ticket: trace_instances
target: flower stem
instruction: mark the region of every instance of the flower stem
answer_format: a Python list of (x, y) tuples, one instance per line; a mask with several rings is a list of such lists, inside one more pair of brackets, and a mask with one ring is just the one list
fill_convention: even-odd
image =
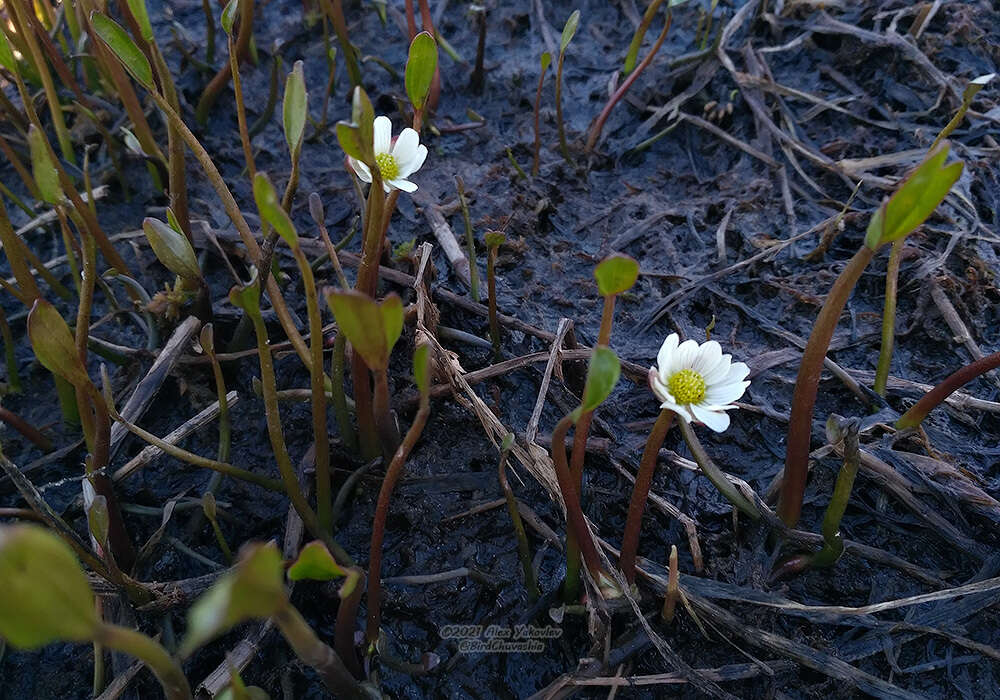
[(425, 427), (430, 412), (429, 389), (421, 392), (418, 411), (403, 441), (395, 451), (382, 482), (377, 502), (370, 544), (368, 591), (368, 614), (366, 636), (369, 643), (374, 643), (378, 637), (381, 615), (381, 563), (384, 534), (390, 499), (403, 470), (406, 461)]
[(874, 380), (873, 390), (879, 395), (884, 397), (886, 393), (886, 386), (892, 359), (894, 344), (894, 337), (901, 252), (904, 244), (904, 239), (899, 239), (892, 244), (889, 259), (887, 264), (884, 309), (882, 320), (881, 345), (879, 357)]
[(134, 630), (116, 625), (102, 624), (95, 633), (95, 641), (104, 646), (124, 652), (141, 660), (149, 667), (159, 681), (168, 700), (190, 700), (191, 694), (190, 687), (178, 662), (156, 641)]
[(972, 380), (1000, 366), (1000, 352), (982, 358), (955, 372), (929, 391), (915, 404), (894, 423), (897, 430), (903, 430), (917, 427), (927, 416), (931, 411), (946, 399), (954, 392)]
[(812, 416), (824, 359), (841, 313), (851, 293), (874, 254), (874, 250), (863, 245), (848, 263), (834, 284), (817, 318), (803, 354), (793, 393), (787, 439), (786, 460), (778, 507), (778, 514), (786, 525), (793, 527), (799, 520), (808, 471), (808, 458), (811, 440)]
[(687, 445), (693, 456), (695, 461), (709, 480), (730, 503), (755, 521), (761, 517), (754, 504), (747, 500), (732, 484), (710, 458), (698, 439), (691, 424), (681, 421), (678, 426)]
[(673, 422), (674, 412), (668, 409), (662, 409), (647, 439), (631, 496), (619, 561), (619, 566), (629, 584), (635, 583), (635, 565), (642, 519), (655, 470), (658, 453)]

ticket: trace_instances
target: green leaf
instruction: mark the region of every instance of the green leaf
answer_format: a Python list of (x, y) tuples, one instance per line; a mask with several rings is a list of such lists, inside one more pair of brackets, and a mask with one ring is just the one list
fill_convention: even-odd
[(361, 161), (374, 168), (374, 129), (373, 124), (375, 116), (372, 104), (367, 94), (361, 86), (356, 86), (352, 98), (352, 121), (358, 131), (358, 139), (363, 157)]
[(140, 34), (145, 41), (150, 42), (154, 40), (153, 32), (145, 0), (127, 0), (128, 7), (132, 14), (135, 18), (140, 30)]
[(214, 335), (214, 329), (213, 324), (209, 322), (202, 326), (199, 337), (199, 342), (204, 352), (210, 357), (215, 354)]
[(292, 249), (299, 245), (295, 228), (289, 216), (282, 207), (275, 190), (267, 175), (263, 172), (258, 171), (254, 177), (253, 188), (254, 198), (261, 216), (286, 242)]
[(96, 11), (91, 14), (91, 21), (95, 31), (101, 40), (107, 45), (136, 80), (149, 90), (154, 90), (152, 71), (146, 56), (142, 53), (124, 29), (118, 24), (102, 13)]
[(303, 64), (301, 60), (295, 62), (293, 69), (287, 76), (283, 101), (283, 124), (285, 136), (293, 162), (298, 160), (304, 136), (305, 126), (308, 116), (308, 95), (304, 78)]
[(909, 175), (899, 189), (879, 207), (869, 224), (864, 243), (873, 249), (909, 235), (926, 220), (948, 193), (961, 174), (964, 164), (961, 160), (945, 166), (950, 146), (946, 140), (935, 151), (931, 153), (915, 171)]
[(235, 306), (245, 311), (253, 317), (260, 316), (260, 286), (258, 277), (254, 268), (251, 280), (247, 285), (237, 285), (231, 288), (229, 295), (230, 302)]
[(507, 433), (503, 440), (501, 444), (501, 451), (506, 452), (510, 450), (513, 446), (515, 441), (515, 437), (514, 433)]
[(437, 45), (434, 39), (428, 32), (424, 31), (417, 34), (413, 39), (410, 46), (405, 71), (405, 84), (406, 92), (413, 106), (417, 110), (423, 109), (427, 99), (438, 64), (438, 56)]
[(596, 347), (592, 352), (585, 383), (583, 400), (580, 407), (581, 412), (590, 412), (597, 408), (610, 394), (619, 380), (621, 367), (617, 355), (611, 350), (605, 347)]
[(42, 198), (46, 203), (56, 205), (62, 200), (63, 194), (56, 166), (50, 155), (45, 135), (33, 124), (29, 126), (28, 137), (33, 176), (35, 180)]
[(304, 546), (300, 552), (298, 557), (288, 570), (287, 575), (290, 581), (307, 580), (326, 581), (343, 577), (347, 574), (336, 562), (326, 546), (321, 541), (317, 540)]
[(335, 128), (338, 141), (343, 151), (349, 156), (359, 161), (364, 162), (364, 150), (361, 144), (359, 129), (353, 123), (341, 120), (336, 123)]
[(5, 33), (0, 30), (0, 67), (4, 68), (13, 74), (19, 74), (18, 65)]
[(552, 57), (550, 53), (546, 51), (541, 54), (540, 62), (541, 72), (543, 75), (547, 70), (551, 63)]
[(107, 548), (110, 528), (110, 516), (106, 497), (102, 495), (95, 495), (87, 510), (87, 518), (90, 533), (102, 548)]
[(3, 591), (0, 597), (0, 635), (16, 648), (35, 649), (56, 641), (85, 641), (91, 638), (100, 624), (95, 612), (95, 600), (84, 572), (71, 549), (60, 538), (43, 527), (26, 524), (0, 527), (0, 579), (3, 583)]
[(414, 352), (413, 367), (414, 365), (414, 379), (421, 396), (429, 391), (430, 387), (429, 358), (429, 344), (424, 343), (418, 345)]
[(243, 621), (253, 618), (269, 618), (288, 602), (283, 583), (283, 567), (281, 557), (274, 542), (263, 544), (252, 545), (246, 549), (234, 569), (220, 578), (216, 584), (196, 601), (189, 611), (187, 633), (179, 652), (184, 658), (199, 647)]
[(27, 333), (36, 357), (43, 366), (51, 372), (77, 387), (89, 385), (90, 380), (76, 347), (74, 338), (68, 326), (56, 308), (44, 299), (40, 298), (35, 301), (27, 319)]
[(639, 270), (639, 265), (637, 261), (628, 255), (620, 253), (613, 253), (596, 266), (594, 274), (601, 296), (611, 296), (623, 293), (632, 287), (638, 278)]
[(497, 248), (506, 241), (506, 235), (500, 231), (487, 231), (484, 235), (484, 242), (488, 248)]
[(389, 296), (380, 304), (364, 294), (352, 290), (342, 291), (330, 291), (326, 298), (339, 327), (356, 352), (360, 354), (370, 369), (387, 369), (391, 351), (402, 330), (403, 320), (402, 302), (397, 295), (393, 294)]
[(562, 31), (560, 42), (560, 54), (564, 53), (575, 34), (578, 28), (580, 19), (580, 10), (574, 10), (567, 20)]
[(222, 27), (227, 34), (231, 36), (234, 23), (238, 13), (239, 0), (230, 0), (224, 8), (221, 17), (221, 23)]
[(202, 275), (198, 262), (196, 253), (185, 235), (177, 231), (165, 223), (157, 219), (149, 217), (143, 220), (142, 228), (145, 235), (158, 260), (170, 271), (184, 280), (197, 281), (201, 279)]

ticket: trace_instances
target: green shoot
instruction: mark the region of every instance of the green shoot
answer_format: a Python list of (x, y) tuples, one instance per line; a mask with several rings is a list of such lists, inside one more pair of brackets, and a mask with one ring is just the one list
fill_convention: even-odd
[(545, 75), (551, 63), (551, 53), (545, 52), (541, 55), (540, 64), (540, 70), (534, 105), (534, 138), (533, 153), (532, 176), (538, 176), (540, 165), (540, 107)]
[(963, 165), (961, 160), (945, 166), (949, 148), (945, 141), (906, 179), (898, 190), (876, 210), (868, 226), (864, 244), (842, 271), (824, 302), (804, 351), (794, 390), (787, 439), (786, 461), (778, 508), (779, 515), (790, 528), (798, 522), (807, 479), (812, 417), (824, 358), (843, 309), (858, 280), (879, 247), (903, 239), (924, 222), (944, 198), (961, 173)]
[(480, 299), (480, 282), (475, 245), (475, 241), (465, 188), (462, 179), (456, 175), (455, 179), (460, 207), (462, 212), (465, 229), (467, 253), (470, 269), (470, 290), (473, 301), (478, 303)]
[(498, 469), (498, 478), (505, 497), (507, 508), (511, 518), (518, 547), (518, 552), (524, 578), (524, 584), (530, 600), (535, 602), (541, 595), (532, 564), (529, 542), (519, 510), (517, 501), (507, 479), (506, 472), (506, 466), (515, 437), (513, 433), (508, 433), (505, 437), (501, 446), (501, 452)]
[(561, 153), (568, 164), (573, 165), (566, 137), (562, 105), (562, 89), (563, 67), (566, 49), (577, 31), (580, 19), (580, 11), (575, 9), (566, 22), (562, 31), (557, 66), (555, 90), (556, 112), (558, 130)]
[(496, 265), (499, 248), (506, 240), (506, 235), (501, 231), (487, 231), (483, 239), (488, 249), (487, 268), (488, 303), (488, 312), (491, 342), (493, 346), (495, 360), (499, 361), (501, 354), (501, 339), (498, 319), (496, 283)]

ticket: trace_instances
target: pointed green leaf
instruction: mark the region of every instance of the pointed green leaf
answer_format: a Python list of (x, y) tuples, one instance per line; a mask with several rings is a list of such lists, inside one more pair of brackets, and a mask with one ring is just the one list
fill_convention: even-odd
[(89, 530), (93, 537), (102, 548), (107, 548), (110, 529), (110, 514), (108, 508), (106, 496), (96, 494), (89, 482), (85, 480), (84, 490), (90, 489), (89, 497), (85, 497), (84, 502), (89, 502), (86, 511)]
[(148, 42), (152, 42), (154, 38), (151, 24), (145, 0), (127, 0), (127, 4), (139, 27), (142, 38)]
[(203, 277), (198, 263), (197, 256), (187, 237), (160, 220), (149, 217), (143, 220), (142, 228), (145, 235), (158, 260), (170, 271), (184, 280), (197, 281)]
[(288, 570), (287, 575), (290, 581), (307, 580), (326, 581), (346, 576), (346, 572), (338, 565), (325, 545), (321, 541), (317, 540), (304, 546), (300, 552), (298, 557)]
[(125, 30), (118, 24), (102, 13), (96, 11), (91, 14), (91, 21), (95, 31), (101, 40), (107, 45), (136, 80), (149, 90), (154, 89), (151, 67), (146, 57), (139, 49)]
[(359, 161), (364, 162), (364, 150), (361, 145), (359, 130), (354, 124), (344, 121), (338, 121), (335, 128), (338, 141), (343, 151), (349, 156)]
[(0, 67), (4, 68), (13, 74), (19, 74), (17, 62), (4, 31), (0, 31)]
[(304, 136), (305, 126), (308, 116), (308, 95), (304, 78), (302, 60), (295, 62), (293, 69), (287, 76), (283, 101), (283, 125), (286, 139), (293, 162), (298, 160)]
[(616, 354), (611, 350), (605, 347), (596, 347), (592, 352), (585, 383), (583, 400), (580, 409), (584, 412), (590, 412), (597, 408), (610, 394), (618, 382), (620, 375), (620, 362)]
[(214, 356), (215, 352), (214, 337), (214, 328), (211, 322), (205, 324), (201, 329), (199, 337), (199, 342), (203, 350), (209, 357)]
[(620, 253), (614, 253), (606, 258), (595, 267), (594, 274), (600, 294), (604, 296), (610, 296), (620, 294), (631, 288), (638, 278), (639, 270), (639, 263), (630, 256)]
[(288, 602), (283, 583), (283, 567), (281, 557), (274, 542), (249, 546), (244, 552), (234, 569), (220, 578), (214, 586), (197, 600), (189, 611), (187, 634), (181, 646), (180, 655), (184, 658), (199, 647), (243, 621), (253, 618), (268, 618)]
[(404, 323), (404, 312), (402, 302), (399, 296), (395, 294), (389, 294), (379, 305), (379, 309), (385, 334), (386, 347), (390, 354), (401, 334)]
[(375, 168), (374, 153), (374, 129), (373, 124), (375, 116), (372, 104), (365, 90), (359, 85), (354, 90), (352, 100), (352, 121), (358, 131), (358, 142), (360, 146), (362, 156), (360, 160), (370, 167)]
[(260, 288), (259, 281), (255, 269), (252, 273), (251, 281), (246, 285), (237, 285), (231, 288), (229, 295), (230, 301), (233, 305), (245, 311), (253, 317), (260, 316)]
[(71, 549), (56, 535), (42, 527), (34, 525), (0, 526), (0, 579), (3, 583), (3, 592), (0, 596), (0, 635), (16, 648), (35, 649), (58, 640), (85, 641), (92, 637), (99, 624), (95, 611), (95, 600), (84, 572)]
[(74, 338), (69, 327), (54, 306), (40, 297), (34, 303), (27, 320), (27, 330), (29, 339), (37, 359), (46, 369), (75, 386), (85, 386), (91, 382), (77, 350)]
[(327, 301), (341, 330), (354, 349), (371, 369), (386, 369), (392, 348), (399, 336), (402, 328), (402, 303), (397, 295), (392, 294), (379, 304), (366, 295), (352, 290), (345, 291), (332, 291), (327, 294)]
[(63, 194), (55, 164), (50, 156), (50, 152), (47, 146), (45, 135), (33, 125), (29, 126), (28, 137), (33, 176), (43, 200), (49, 204), (57, 204), (62, 200)]
[(221, 17), (221, 25), (227, 35), (232, 35), (233, 28), (238, 12), (239, 0), (230, 0), (224, 8)]
[(902, 238), (910, 234), (927, 219), (948, 193), (961, 174), (964, 163), (960, 160), (945, 166), (950, 145), (945, 141), (911, 174), (891, 197), (879, 207), (868, 226), (865, 242), (872, 249)]
[(580, 10), (574, 10), (567, 20), (562, 31), (560, 42), (560, 53), (564, 53), (575, 34), (578, 28), (580, 19)]
[(423, 109), (427, 99), (438, 64), (438, 57), (437, 44), (432, 36), (425, 31), (417, 34), (413, 39), (410, 46), (405, 71), (405, 84), (406, 92), (414, 108), (418, 110)]
[(254, 197), (261, 216), (286, 242), (292, 249), (298, 245), (297, 233), (291, 219), (282, 207), (275, 190), (266, 173), (258, 171), (255, 176), (253, 184)]
[(541, 73), (544, 74), (547, 70), (551, 63), (552, 57), (550, 53), (546, 51), (542, 53), (540, 59)]

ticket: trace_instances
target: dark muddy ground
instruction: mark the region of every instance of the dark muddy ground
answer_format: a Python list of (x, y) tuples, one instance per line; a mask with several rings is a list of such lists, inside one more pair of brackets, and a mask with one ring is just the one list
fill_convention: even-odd
[[(605, 254), (622, 250), (640, 261), (643, 275), (618, 308), (612, 345), (622, 358), (648, 367), (669, 331), (700, 339), (714, 319), (713, 338), (754, 369), (752, 385), (726, 434), (699, 433), (717, 463), (764, 495), (783, 462), (787, 416), (800, 347), (835, 276), (861, 242), (868, 217), (890, 181), (916, 162), (954, 112), (968, 79), (998, 70), (1000, 11), (989, 1), (942, 3), (916, 40), (908, 33), (921, 5), (902, 1), (854, 3), (719, 3), (704, 53), (694, 37), (703, 3), (681, 5), (659, 56), (611, 116), (598, 155), (587, 157), (579, 144), (601, 108), (642, 9), (625, 2), (521, 2), (489, 3), (485, 87), (481, 95), (467, 87), (477, 36), (467, 2), (433, 2), (439, 29), (465, 61), (441, 55), (442, 96), (425, 166), (415, 177), (422, 197), (444, 205), (454, 200), (456, 173), (468, 187), (477, 236), (511, 216), (500, 268), (500, 309), (548, 332), (569, 317), (581, 342), (594, 341), (601, 311), (591, 269)], [(693, 669), (721, 669), (720, 687), (737, 697), (852, 697), (860, 691), (896, 697), (998, 698), (997, 590), (866, 615), (780, 609), (750, 602), (765, 599), (821, 606), (863, 606), (991, 578), (1000, 573), (997, 551), (1000, 404), (937, 410), (925, 427), (940, 460), (931, 471), (905, 456), (926, 453), (912, 441), (890, 447), (878, 429), (864, 436), (865, 447), (899, 473), (925, 511), (915, 512), (863, 469), (842, 526), (846, 537), (885, 555), (847, 553), (835, 567), (770, 584), (771, 549), (765, 530), (732, 518), (730, 505), (698, 474), (662, 460), (652, 490), (694, 520), (705, 565), (698, 572), (681, 522), (652, 507), (648, 510), (640, 552), (661, 567), (676, 543), (687, 590), (731, 612), (735, 619), (703, 606), (666, 626), (658, 619), (659, 595), (643, 587), (643, 606), (656, 633)], [(548, 606), (532, 607), (525, 594), (507, 512), (503, 508), (452, 518), (500, 496), (495, 452), (474, 414), (441, 398), (410, 462), (390, 513), (384, 567), (387, 578), (469, 568), (482, 573), (428, 585), (387, 584), (383, 619), (390, 654), (411, 663), (432, 651), (442, 662), (431, 674), (411, 675), (377, 663), (382, 688), (393, 697), (526, 697), (576, 670), (581, 659), (596, 655), (583, 617), (566, 614), (562, 638), (546, 641), (543, 653), (462, 655), (440, 629), (449, 624), (550, 624)], [(1000, 168), (996, 87), (987, 87), (951, 140), (967, 168), (953, 195), (908, 244), (903, 264), (894, 378), (931, 385), (972, 358), (941, 312), (947, 298), (983, 354), (997, 351)], [(614, 462), (632, 474), (657, 406), (647, 387), (624, 380), (600, 413), (607, 431), (594, 431), (611, 448), (592, 455), (586, 471), (585, 508), (604, 538), (618, 545), (631, 487)], [(260, 9), (254, 32), (262, 63), (243, 71), (251, 122), (263, 108), (275, 46), (286, 65), (303, 58), (314, 115), (327, 77), (322, 37), (303, 27), (298, 2), (273, 0)], [(38, 653), (6, 653), (0, 665), (0, 698), (82, 698), (90, 695), (91, 647), (56, 645)], [(302, 232), (312, 232), (305, 195), (320, 192), (334, 240), (351, 227), (357, 206), (334, 134), (329, 129), (307, 142), (294, 217)], [(550, 74), (543, 98), (541, 174), (532, 180), (519, 176), (506, 154), (530, 171), (533, 103), (539, 56), (577, 6), (583, 20), (566, 58), (564, 105), (575, 165), (567, 165), (558, 152)], [(864, 276), (838, 329), (830, 357), (869, 387), (877, 357), (886, 255), (882, 252)], [(157, 33), (191, 105), (207, 78), (183, 54), (204, 55), (201, 2), (181, 0), (155, 7)], [(260, 371), (253, 357), (228, 365), (227, 380), (242, 396), (234, 412), (233, 463), (274, 474), (262, 405), (250, 384)], [(251, 486), (227, 480), (218, 495), (230, 543), (283, 537), (286, 502)], [(8, 296), (26, 390), (4, 404), (68, 445), (76, 438), (61, 429), (50, 377), (33, 360), (23, 332), (23, 315)], [(214, 399), (206, 367), (182, 362), (140, 424), (164, 435)], [(244, 674), (277, 698), (326, 698), (312, 673), (295, 663), (285, 643), (272, 634)], [(209, 476), (162, 458), (121, 485), (124, 502), (156, 509), (178, 494), (198, 498)], [(255, 212), (238, 140), (231, 92), (225, 92), (200, 136), (247, 212)], [(615, 617), (608, 667), (590, 676), (641, 676), (675, 671), (624, 610)], [(476, 387), (504, 425), (523, 434), (536, 399), (543, 365), (537, 363)], [(401, 72), (408, 47), (397, 1), (384, 28), (369, 4), (346, 3), (354, 43)], [(141, 165), (132, 163), (128, 202), (115, 180), (98, 210), (109, 233), (134, 230), (149, 210), (163, 212)], [(79, 449), (28, 472), (52, 504), (80, 528)], [(376, 466), (338, 520), (336, 538), (364, 565), (381, 467)], [(413, 199), (403, 195), (390, 232), (392, 244), (434, 242), (439, 286), (465, 294)], [(164, 543), (138, 572), (140, 580), (179, 581), (214, 569)], [(801, 528), (817, 531), (840, 463), (830, 456), (816, 461)], [(862, 417), (871, 411), (838, 381), (826, 375), (816, 413), (815, 448), (828, 413)], [(515, 465), (517, 495), (557, 534), (565, 531), (562, 513), (529, 472)], [(278, 116), (254, 141), (258, 167), (281, 183), (289, 169)], [(189, 165), (192, 214), (231, 239), (233, 230), (200, 172)], [(365, 83), (378, 111), (403, 120), (395, 104), (403, 86), (374, 61), (365, 63)], [(321, 585), (300, 585), (294, 599), (325, 635), (331, 633), (336, 599)], [(198, 654), (185, 668), (197, 684), (254, 626), (240, 628)], [(300, 459), (311, 442), (307, 404), (285, 404), (282, 412), (292, 456)], [(222, 301), (232, 281), (214, 251), (207, 255), (221, 336), (230, 333), (237, 315)], [(531, 529), (543, 592), (558, 587), (563, 558)], [(138, 238), (120, 247), (143, 270), (146, 289), (160, 289), (168, 277)], [(395, 359), (393, 385), (403, 424), (409, 423), (408, 333)], [(439, 300), (442, 324), (488, 338), (485, 320)], [(146, 339), (120, 314), (93, 334), (138, 349)], [(864, 181), (825, 257), (808, 258), (860, 179)], [(123, 402), (152, 359), (140, 353), (114, 373)], [(44, 260), (62, 253), (57, 229), (42, 226), (25, 237)], [(505, 357), (549, 350), (549, 344), (517, 331), (504, 334)], [(183, 609), (138, 619), (145, 630), (182, 635)], [(294, 355), (278, 362), (280, 388), (306, 388), (309, 377)], [(445, 339), (467, 371), (490, 365), (489, 350)], [(618, 689), (628, 697), (701, 696), (687, 684)], [(24, 468), (41, 455), (5, 428), (3, 451)], [(159, 513), (132, 509), (127, 520), (140, 542), (159, 525)], [(185, 540), (205, 558), (221, 561), (208, 526)], [(346, 116), (348, 83), (342, 67), (330, 107), (331, 122)], [(184, 443), (189, 450), (214, 455), (216, 430), (209, 425)], [(890, 383), (889, 406), (898, 412), (919, 395), (919, 388)], [(998, 399), (998, 379), (988, 376), (965, 389), (986, 402)], [(924, 516), (936, 512), (966, 538), (964, 548)], [(539, 427), (543, 437), (563, 413), (550, 399)], [(159, 691), (144, 673), (133, 686), (134, 697), (154, 697)], [(187, 511), (169, 524), (167, 535), (185, 538)], [(304, 319), (302, 292), (292, 282), (285, 293)], [(115, 462), (121, 464), (143, 447), (130, 437)], [(665, 447), (686, 457), (684, 442), (672, 431)], [(461, 131), (470, 110), (485, 118), (481, 127)], [(634, 147), (669, 126), (674, 129), (638, 153)], [(550, 394), (570, 407), (573, 400), (557, 381)], [(349, 455), (334, 451), (340, 470), (357, 468)], [(3, 482), (0, 506), (21, 504)], [(584, 696), (605, 696), (607, 685), (581, 689)], [(870, 676), (895, 685), (895, 692), (869, 684)], [(722, 106), (721, 119), (707, 122), (712, 103)], [(888, 555), (913, 565), (887, 565)], [(883, 162), (858, 161), (899, 153)], [(109, 308), (99, 294), (97, 315)]]

